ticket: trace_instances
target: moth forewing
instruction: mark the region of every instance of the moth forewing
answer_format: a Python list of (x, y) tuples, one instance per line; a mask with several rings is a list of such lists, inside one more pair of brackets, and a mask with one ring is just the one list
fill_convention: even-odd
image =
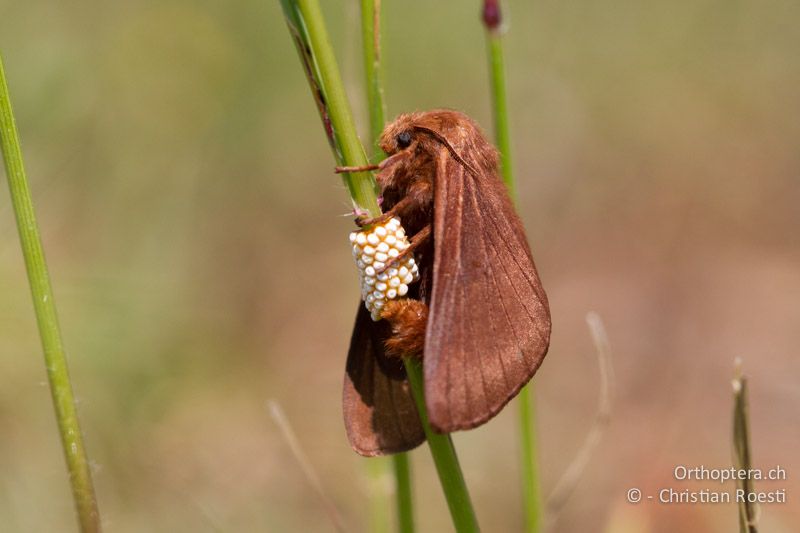
[[(425, 345), (426, 396), (431, 424), (440, 432), (471, 428), (484, 423), (498, 412), (526, 384), (541, 363), (549, 343), (550, 323), (549, 308), (519, 220), (493, 165), (480, 164), (485, 154), (462, 154), (462, 160), (475, 163), (473, 171), (446, 152), (438, 160), (434, 211), (435, 251), (431, 308)], [(481, 139), (469, 144), (481, 148)]]

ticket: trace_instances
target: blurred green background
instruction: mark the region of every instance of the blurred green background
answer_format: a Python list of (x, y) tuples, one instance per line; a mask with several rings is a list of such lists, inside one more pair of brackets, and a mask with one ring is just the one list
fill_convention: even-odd
[[(339, 408), (344, 361), (359, 290), (346, 236), (353, 226), (347, 203), (277, 1), (0, 2), (0, 42), (51, 272), (104, 522), (108, 531), (331, 531), (330, 523), (264, 406), (271, 397), (283, 406), (324, 485), (354, 531), (366, 531), (369, 485), (364, 460), (349, 450)], [(675, 482), (674, 465), (730, 466), (731, 361), (741, 355), (750, 378), (755, 465), (786, 467), (788, 481), (759, 484), (761, 490), (788, 489), (788, 504), (762, 506), (764, 531), (792, 532), (800, 519), (800, 358), (800, 151), (800, 31), (800, 4), (792, 0), (618, 2), (508, 2), (507, 60), (520, 209), (552, 305), (554, 332), (550, 354), (536, 378), (544, 492), (551, 490), (579, 448), (596, 410), (599, 384), (596, 356), (583, 318), (590, 309), (602, 314), (612, 341), (617, 379), (611, 426), (553, 531), (728, 532), (738, 527), (733, 505), (632, 506), (624, 501), (627, 488), (717, 488), (714, 483)], [(8, 195), (1, 192), (0, 214), (0, 531), (73, 531), (75, 522)], [(480, 2), (385, 1), (384, 47), (389, 114), (442, 106), (463, 110), (491, 129)], [(513, 405), (485, 427), (454, 436), (484, 531), (515, 531), (522, 527)], [(358, 4), (351, 0), (323, 3), (352, 104), (365, 133)], [(426, 447), (412, 453), (419, 531), (448, 531), (451, 523)]]

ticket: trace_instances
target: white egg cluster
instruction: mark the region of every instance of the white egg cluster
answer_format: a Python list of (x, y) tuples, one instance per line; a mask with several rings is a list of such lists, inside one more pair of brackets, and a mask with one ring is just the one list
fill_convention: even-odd
[(374, 321), (380, 320), (380, 312), (387, 301), (406, 295), (409, 289), (408, 285), (419, 279), (418, 267), (412, 255), (406, 255), (386, 269), (387, 263), (396, 258), (410, 245), (398, 218), (393, 218), (384, 223), (372, 226), (369, 230), (352, 232), (349, 236), (355, 261), (358, 268), (362, 298)]

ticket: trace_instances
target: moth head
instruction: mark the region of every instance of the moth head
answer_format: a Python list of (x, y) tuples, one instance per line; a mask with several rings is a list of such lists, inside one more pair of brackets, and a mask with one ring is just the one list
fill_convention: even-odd
[(407, 166), (421, 154), (427, 154), (434, 157), (443, 150), (447, 150), (455, 158), (474, 172), (480, 169), (493, 173), (497, 171), (497, 152), (488, 141), (476, 123), (466, 115), (457, 111), (446, 109), (439, 109), (430, 111), (402, 114), (384, 128), (379, 145), (389, 157), (384, 166)]
[(414, 128), (412, 117), (414, 115), (402, 115), (386, 127), (381, 136), (380, 145), (384, 152), (390, 156), (402, 151), (413, 151), (413, 147), (418, 139), (418, 135)]
[(418, 146), (422, 149), (430, 151), (445, 146), (450, 150), (457, 152), (462, 157), (467, 156), (464, 152), (473, 149), (484, 149), (489, 144), (479, 126), (470, 117), (458, 111), (447, 109), (436, 109), (430, 111), (401, 114), (391, 123), (386, 126), (381, 137), (381, 146), (388, 155), (392, 155), (398, 151)]

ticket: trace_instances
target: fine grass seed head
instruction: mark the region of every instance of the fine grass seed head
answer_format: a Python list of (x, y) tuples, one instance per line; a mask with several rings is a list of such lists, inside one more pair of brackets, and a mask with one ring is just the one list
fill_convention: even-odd
[(409, 285), (419, 279), (418, 267), (412, 255), (410, 254), (393, 263), (390, 267), (386, 269), (387, 264), (401, 255), (410, 245), (398, 218), (392, 218), (386, 222), (374, 225), (368, 230), (352, 232), (349, 237), (352, 245), (353, 256), (357, 265), (362, 298), (374, 321), (380, 320), (381, 310), (387, 301), (407, 295)]

